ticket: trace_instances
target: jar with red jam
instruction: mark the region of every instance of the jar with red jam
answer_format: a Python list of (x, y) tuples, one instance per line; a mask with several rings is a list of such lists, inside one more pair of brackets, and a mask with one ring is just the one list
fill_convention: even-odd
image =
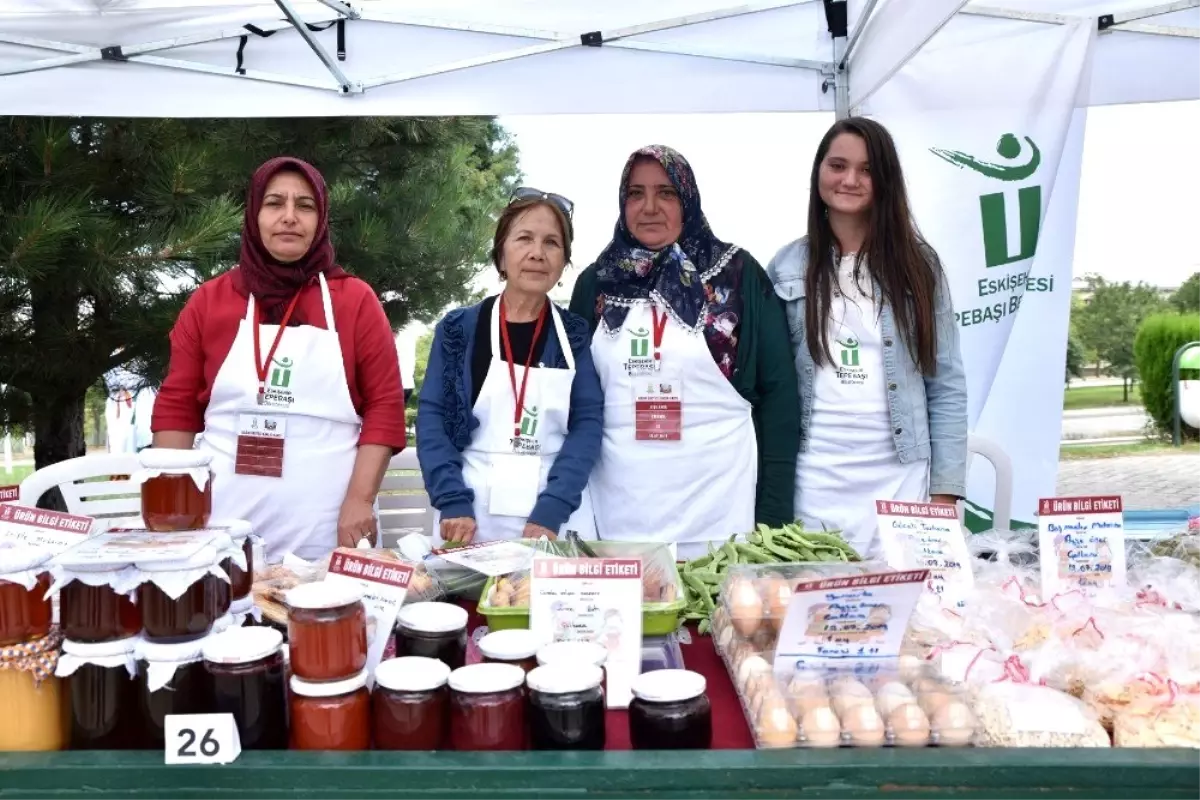
[(562, 663), (534, 668), (527, 676), (529, 703), (528, 709), (531, 747), (535, 750), (604, 750), (606, 737), (604, 692), (601, 687), (605, 672), (598, 666), (577, 663), (573, 664)]
[(375, 748), (381, 750), (440, 750), (446, 746), (449, 726), (449, 690), (447, 685), (451, 669), (439, 660), (421, 657), (399, 657), (382, 662), (375, 670), (375, 684), (372, 693), (372, 729)]
[(140, 639), (135, 646), (135, 656), (138, 663), (137, 678), (138, 700), (141, 713), (141, 728), (144, 734), (143, 747), (160, 750), (165, 744), (165, 717), (175, 715), (213, 713), (213, 699), (210, 680), (202, 661), (203, 640), (172, 644), (159, 644)]
[(537, 654), (545, 639), (528, 629), (509, 629), (490, 632), (479, 640), (478, 646), (484, 661), (490, 663), (509, 663), (520, 667), (527, 673), (537, 667)]
[(0, 549), (0, 646), (8, 646), (49, 635), (52, 619), (52, 602), (47, 596), (51, 583), (51, 576), (45, 567), (51, 556), (50, 550), (39, 547), (19, 545)]
[(223, 520), (210, 523), (211, 527), (224, 529), (232, 540), (235, 547), (240, 548), (245, 559), (246, 568), (242, 569), (231, 559), (224, 560), (221, 565), (230, 577), (230, 594), (233, 601), (248, 597), (252, 590), (254, 559), (252, 540), (253, 528), (249, 522), (242, 520)]
[(440, 660), (453, 670), (463, 666), (465, 661), (468, 616), (466, 610), (457, 605), (439, 602), (417, 602), (403, 606), (398, 613), (396, 628), (396, 656), (420, 656)]
[(667, 669), (643, 673), (637, 677), (632, 685), (633, 699), (628, 708), (628, 722), (632, 748), (637, 750), (710, 749), (712, 740), (712, 721), (711, 706), (706, 694), (706, 680), (703, 675), (687, 670)]
[(68, 699), (68, 721), (70, 749), (126, 750), (143, 748), (143, 740), (138, 698), (134, 652), (136, 638), (96, 643), (84, 643), (67, 640), (63, 641), (63, 653), (56, 667), (56, 674), (64, 680)]
[(139, 454), (141, 470), (137, 476), (141, 483), (141, 504), (143, 521), (148, 529), (157, 532), (170, 532), (198, 530), (207, 527), (212, 511), (212, 494), (213, 474), (210, 466), (212, 458), (210, 453), (191, 449), (147, 448)]
[(352, 678), (365, 668), (368, 648), (366, 613), (362, 600), (362, 591), (354, 587), (326, 582), (317, 582), (298, 586), (287, 593), (286, 600), (289, 612), (288, 633), (291, 669), (294, 676), (305, 682), (342, 681)]
[(142, 611), (135, 602), (136, 592), (125, 585), (124, 568), (115, 571), (111, 566), (88, 567), (76, 564), (59, 576), (60, 620), (64, 637), (77, 642), (95, 643), (122, 640), (139, 634), (142, 629)]
[(297, 750), (363, 751), (371, 748), (371, 697), (366, 685), (368, 671), (364, 670), (345, 681), (308, 682), (294, 676), (291, 680), (290, 718), (291, 748)]
[(527, 749), (526, 707), (523, 687), (526, 674), (521, 668), (511, 664), (495, 663), (481, 663), (455, 669), (450, 676), (450, 746), (454, 751), (514, 751)]
[(259, 626), (255, 627), (234, 628), (204, 640), (202, 655), (212, 694), (212, 713), (232, 713), (243, 750), (281, 750), (287, 748), (287, 690), (282, 633), (274, 628)]
[(144, 635), (150, 641), (168, 643), (195, 640), (208, 635), (219, 614), (219, 584), (223, 579), (212, 573), (218, 558), (215, 546), (207, 545), (190, 558), (172, 562), (140, 563), (134, 565), (144, 574), (144, 581), (138, 589), (138, 603), (141, 609)]

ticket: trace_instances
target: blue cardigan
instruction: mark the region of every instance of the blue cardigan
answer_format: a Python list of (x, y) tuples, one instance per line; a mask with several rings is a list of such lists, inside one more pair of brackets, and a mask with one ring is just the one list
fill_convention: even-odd
[[(451, 311), (437, 324), (420, 395), (416, 423), (417, 453), (430, 502), (445, 518), (474, 517), (474, 491), (464, 482), (462, 454), (480, 424), (471, 409), (472, 384), (471, 359), (481, 304)], [(590, 354), (590, 329), (585, 319), (559, 308), (575, 362), (576, 371), (571, 390), (568, 433), (549, 473), (546, 489), (540, 494), (528, 521), (557, 532), (579, 506), (591, 471), (600, 454), (604, 411), (604, 394)], [(556, 335), (547, 336), (541, 363), (553, 368), (567, 368)]]

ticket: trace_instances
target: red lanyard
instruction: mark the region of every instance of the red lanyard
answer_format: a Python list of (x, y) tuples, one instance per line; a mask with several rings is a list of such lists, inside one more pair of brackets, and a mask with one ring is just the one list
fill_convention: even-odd
[(660, 315), (655, 304), (651, 304), (652, 317), (653, 321), (653, 340), (655, 368), (659, 368), (661, 364), (661, 347), (668, 316), (665, 312)]
[(257, 401), (259, 405), (263, 404), (265, 396), (265, 390), (268, 371), (284, 332), (296, 306), (301, 292), (297, 292), (289, 304), (284, 314), (273, 342), (267, 354), (267, 359), (263, 361), (261, 355), (260, 332), (262, 315), (260, 306), (255, 305), (255, 321), (253, 339), (255, 364), (258, 380), (258, 390)]
[(521, 434), (520, 429), (521, 420), (524, 410), (524, 402), (533, 354), (547, 315), (548, 301), (543, 307), (537, 321), (527, 357), (524, 365), (525, 369), (519, 389), (517, 385), (513, 352), (509, 335), (505, 305), (503, 295), (499, 299), (500, 327), (505, 359), (509, 370), (511, 383), (515, 401), (514, 422), (514, 438), (519, 438)]

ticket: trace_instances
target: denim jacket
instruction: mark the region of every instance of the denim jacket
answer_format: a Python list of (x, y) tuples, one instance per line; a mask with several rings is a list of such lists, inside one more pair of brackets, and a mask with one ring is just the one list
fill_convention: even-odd
[[(964, 497), (967, 460), (967, 400), (965, 375), (961, 356), (958, 331), (948, 288), (941, 282), (935, 302), (935, 319), (937, 343), (936, 375), (923, 376), (908, 347), (897, 334), (894, 315), (887, 303), (882, 306), (880, 317), (893, 440), (902, 464), (925, 459), (930, 461), (930, 493)], [(801, 409), (801, 453), (808, 450), (815, 366), (807, 345), (805, 321), (806, 307), (807, 241), (806, 236), (787, 245), (774, 256), (767, 269), (777, 294), (785, 303), (798, 378)], [(877, 303), (881, 295), (875, 287)]]

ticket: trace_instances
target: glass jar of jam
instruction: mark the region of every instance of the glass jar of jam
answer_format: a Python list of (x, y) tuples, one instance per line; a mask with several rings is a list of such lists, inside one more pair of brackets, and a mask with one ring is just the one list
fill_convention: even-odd
[[(182, 561), (135, 564), (148, 577), (138, 590), (138, 603), (141, 609), (144, 637), (153, 642), (174, 643), (199, 639), (209, 634), (218, 616), (219, 584), (222, 580), (210, 571), (217, 562), (217, 550), (208, 544), (193, 556)], [(182, 585), (187, 585), (180, 595), (172, 596)]]
[(518, 665), (527, 673), (537, 666), (537, 653), (544, 641), (542, 637), (527, 629), (509, 629), (490, 632), (479, 640), (478, 646), (485, 662), (494, 663), (508, 663)]
[(50, 574), (44, 568), (51, 555), (49, 550), (39, 547), (20, 545), (0, 549), (0, 646), (7, 646), (45, 636), (50, 632), (52, 616), (52, 601), (46, 596), (51, 584)]
[(599, 666), (563, 663), (538, 667), (528, 673), (530, 742), (533, 750), (603, 750), (605, 746), (605, 702), (601, 684), (605, 673)]
[(136, 593), (118, 591), (112, 584), (121, 580), (120, 572), (108, 567), (87, 568), (77, 565), (70, 568), (72, 575), (62, 578), (67, 581), (60, 590), (60, 619), (64, 637), (77, 642), (94, 643), (120, 640), (138, 635), (142, 629), (142, 612), (132, 597)]
[(253, 528), (249, 522), (242, 520), (223, 520), (210, 523), (210, 527), (225, 529), (233, 541), (234, 545), (240, 548), (245, 558), (246, 570), (239, 567), (230, 559), (222, 562), (222, 567), (230, 577), (231, 599), (235, 601), (250, 595), (253, 581), (254, 558), (252, 540)]
[(213, 475), (210, 465), (212, 457), (210, 453), (192, 449), (147, 448), (139, 454), (141, 472), (141, 504), (143, 521), (148, 529), (158, 532), (190, 531), (206, 528), (212, 512), (212, 489)]
[(135, 645), (135, 655), (138, 662), (137, 684), (144, 748), (161, 749), (165, 742), (165, 716), (172, 715), (212, 713), (213, 700), (209, 677), (202, 662), (203, 640), (172, 644), (155, 643), (142, 639)]
[(573, 665), (589, 665), (601, 667), (604, 672), (604, 679), (602, 683), (602, 690), (607, 696), (607, 677), (606, 664), (608, 652), (605, 647), (595, 642), (574, 640), (557, 642), (545, 645), (538, 650), (537, 661), (539, 666), (544, 666), (564, 664)]
[(287, 748), (287, 699), (284, 660), (282, 652), (283, 635), (280, 631), (269, 627), (233, 628), (204, 640), (202, 652), (204, 667), (209, 676), (212, 695), (212, 713), (232, 713), (239, 735), (244, 750), (278, 750)]
[(40, 638), (0, 649), (0, 753), (14, 751), (55, 751), (63, 749), (66, 744), (63, 707), (65, 702), (60, 681), (53, 673), (61, 645), (61, 634), (55, 632)]
[(468, 616), (466, 610), (454, 604), (438, 602), (418, 602), (403, 606), (398, 613), (396, 629), (396, 656), (418, 656), (438, 659), (454, 670), (464, 665), (466, 649)]
[(63, 641), (63, 654), (57, 666), (57, 674), (64, 680), (68, 697), (68, 712), (70, 749), (126, 750), (142, 748), (142, 738), (134, 655), (135, 638), (97, 643), (84, 643), (67, 640)]
[(632, 686), (634, 698), (629, 706), (628, 715), (631, 744), (634, 750), (710, 749), (712, 740), (711, 706), (706, 694), (706, 679), (700, 674), (686, 670), (667, 669), (643, 673), (636, 678)]
[(288, 634), (291, 668), (296, 677), (308, 682), (343, 681), (352, 678), (365, 668), (368, 648), (366, 617), (361, 590), (354, 587), (323, 582), (299, 585), (287, 593), (286, 600), (289, 609)]
[(446, 747), (449, 725), (449, 691), (447, 684), (451, 669), (439, 660), (421, 657), (400, 657), (382, 662), (375, 670), (375, 685), (372, 694), (372, 729), (375, 748), (381, 750), (438, 750)]
[(331, 750), (354, 751), (370, 750), (371, 740), (371, 699), (366, 683), (369, 671), (365, 670), (346, 680), (312, 683), (293, 676), (291, 680), (290, 720), (291, 736), (291, 748), (297, 750)]
[(481, 663), (455, 669), (448, 678), (451, 691), (450, 708), (450, 744), (454, 751), (513, 751), (526, 749), (527, 735), (524, 691), (525, 672), (515, 665), (498, 663)]

